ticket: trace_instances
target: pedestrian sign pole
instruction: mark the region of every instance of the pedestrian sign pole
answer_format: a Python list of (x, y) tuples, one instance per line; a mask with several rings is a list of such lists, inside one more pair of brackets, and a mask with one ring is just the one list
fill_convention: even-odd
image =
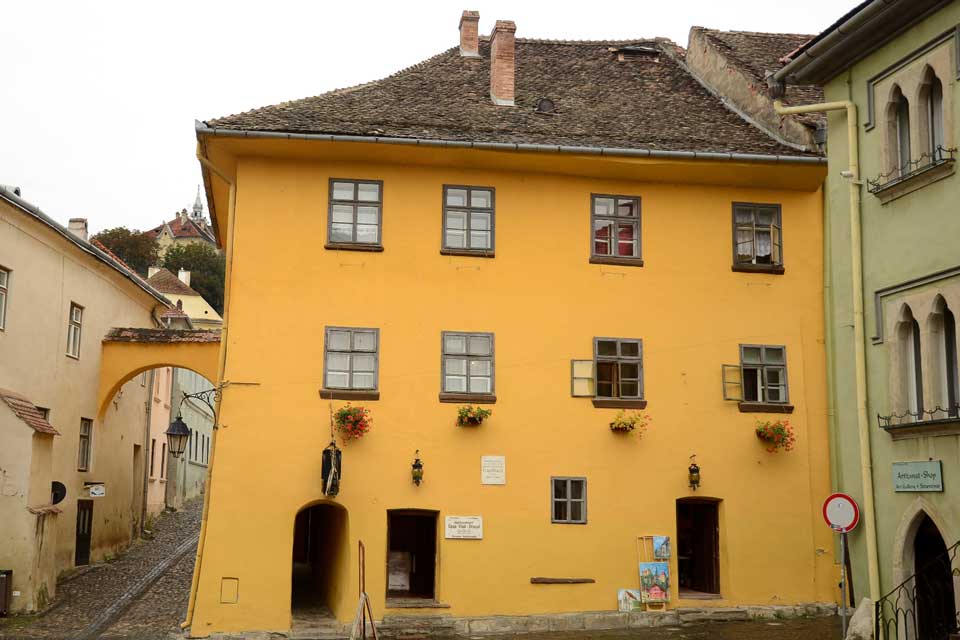
[(824, 519), (830, 528), (840, 535), (841, 567), (841, 581), (840, 585), (841, 593), (840, 606), (842, 622), (842, 638), (846, 637), (847, 630), (846, 609), (847, 611), (846, 595), (848, 590), (847, 585), (846, 561), (847, 547), (846, 535), (856, 527), (860, 518), (859, 507), (851, 496), (841, 493), (834, 493), (825, 500), (822, 510)]

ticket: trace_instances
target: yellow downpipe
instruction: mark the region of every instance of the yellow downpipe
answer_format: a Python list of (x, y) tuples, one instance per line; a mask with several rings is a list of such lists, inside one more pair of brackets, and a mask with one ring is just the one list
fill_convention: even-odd
[(870, 436), (866, 402), (867, 397), (863, 297), (860, 187), (857, 105), (851, 101), (840, 101), (791, 107), (784, 107), (780, 100), (774, 100), (774, 109), (781, 115), (840, 110), (846, 110), (848, 139), (849, 169), (843, 176), (848, 180), (851, 247), (855, 357), (855, 378), (861, 473), (863, 489), (863, 512), (865, 522), (870, 596), (875, 603), (880, 597), (880, 589)]
[[(220, 355), (218, 365), (218, 379), (215, 384), (222, 385), (224, 381), (229, 325), (230, 294), (232, 274), (233, 243), (235, 224), (236, 183), (216, 167), (204, 155), (198, 142), (196, 155), (202, 165), (229, 185), (227, 224), (227, 240), (225, 244), (225, 277)], [(180, 628), (186, 628), (192, 626), (202, 561), (212, 489), (213, 472), (215, 467), (214, 462), (217, 449), (216, 445), (218, 425), (214, 425), (207, 471), (206, 484), (199, 537), (186, 618)], [(215, 417), (219, 418), (222, 394), (217, 401)]]

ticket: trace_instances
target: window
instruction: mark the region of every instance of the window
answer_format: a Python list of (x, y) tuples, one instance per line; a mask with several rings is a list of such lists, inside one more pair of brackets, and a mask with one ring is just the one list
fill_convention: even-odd
[(637, 399), (643, 397), (642, 344), (642, 340), (606, 338), (594, 338), (594, 349), (596, 380), (596, 397), (603, 398)]
[(759, 403), (784, 404), (788, 401), (786, 373), (785, 346), (740, 345), (740, 365), (742, 388), (742, 401), (748, 403)]
[(734, 245), (734, 270), (762, 271), (778, 273), (782, 273), (782, 244), (781, 211), (779, 205), (742, 203), (733, 203)]
[(149, 473), (150, 477), (155, 477), (156, 440), (157, 439), (151, 439), (150, 454), (150, 467)]
[(75, 358), (79, 358), (81, 341), (82, 323), (83, 307), (71, 302), (68, 326), (67, 355)]
[(10, 271), (1, 267), (0, 268), (0, 330), (5, 329), (5, 321), (8, 293)]
[(326, 327), (324, 385), (326, 389), (373, 391), (377, 389), (378, 375), (378, 329)]
[(44, 421), (50, 422), (49, 421), (50, 409), (37, 406), (36, 405), (36, 409)]
[(897, 168), (901, 176), (910, 172), (911, 151), (910, 146), (910, 125), (909, 102), (898, 87), (895, 93), (895, 104), (896, 148)]
[(566, 477), (552, 477), (551, 484), (552, 522), (564, 524), (585, 524), (587, 520), (586, 485), (586, 478)]
[(931, 155), (930, 162), (936, 162), (944, 158), (943, 90), (942, 83), (928, 66), (924, 91), (926, 107), (928, 153)]
[(81, 417), (79, 436), (78, 465), (77, 467), (78, 471), (89, 471), (91, 459), (92, 441), (92, 420)]
[(494, 189), (487, 187), (473, 187), (444, 185), (443, 190), (443, 228), (442, 253), (453, 254), (471, 254), (492, 255), (494, 251)]
[(958, 376), (956, 321), (954, 316), (950, 309), (944, 305), (943, 314), (943, 359), (945, 367), (944, 384), (946, 386), (944, 396), (946, 400), (948, 416), (957, 418), (958, 412), (958, 402), (960, 402), (960, 376)]
[(593, 194), (592, 198), (591, 211), (591, 262), (600, 263), (631, 264), (642, 265), (640, 237), (640, 197)]
[(344, 245), (354, 245), (371, 248), (381, 246), (382, 214), (382, 181), (365, 181), (330, 179), (330, 188), (328, 226), (328, 248), (352, 248)]
[(162, 445), (162, 450), (160, 460), (161, 460), (160, 473), (160, 478), (162, 479), (165, 477), (167, 453), (167, 446), (165, 442)]
[(915, 414), (918, 421), (923, 419), (921, 413), (924, 407), (920, 328), (909, 307), (904, 307), (904, 317), (898, 329), (898, 335), (902, 350), (901, 359), (904, 365), (903, 389), (908, 411)]
[(442, 392), (448, 394), (475, 394), (481, 396), (491, 396), (494, 392), (494, 337), (492, 333), (442, 332)]

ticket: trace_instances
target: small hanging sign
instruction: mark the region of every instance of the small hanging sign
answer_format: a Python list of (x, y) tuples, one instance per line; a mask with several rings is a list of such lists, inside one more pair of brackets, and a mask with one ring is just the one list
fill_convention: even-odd
[(942, 465), (940, 460), (903, 462), (895, 462), (892, 466), (893, 483), (895, 492), (943, 492)]

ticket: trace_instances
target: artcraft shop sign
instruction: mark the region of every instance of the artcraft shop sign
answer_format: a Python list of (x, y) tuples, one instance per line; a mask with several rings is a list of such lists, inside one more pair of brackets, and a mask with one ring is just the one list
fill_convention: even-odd
[(893, 463), (892, 473), (895, 492), (943, 492), (942, 470), (941, 461), (936, 461), (900, 462)]

